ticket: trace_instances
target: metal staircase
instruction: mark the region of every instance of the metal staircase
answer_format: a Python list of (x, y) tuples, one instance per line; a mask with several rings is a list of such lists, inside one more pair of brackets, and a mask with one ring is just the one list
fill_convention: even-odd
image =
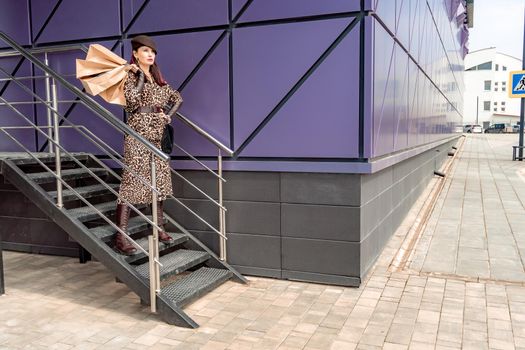
[[(156, 207), (126, 203), (133, 209), (127, 233), (120, 230), (114, 223), (114, 219), (120, 176), (102, 160), (91, 154), (70, 152), (60, 143), (60, 133), (65, 129), (72, 130), (99, 149), (112, 163), (125, 168), (120, 155), (86, 127), (73, 124), (57, 111), (56, 84), (60, 85), (76, 96), (75, 103), (81, 103), (95, 115), (123, 134), (134, 137), (151, 151), (151, 184), (136, 174), (137, 180), (150, 187), (152, 200), (156, 204), (155, 171), (154, 156), (166, 160), (170, 158), (76, 87), (6, 35), (0, 31), (0, 39), (16, 50), (10, 53), (22, 56), (43, 72), (43, 76), (14, 77), (0, 67), (0, 73), (4, 74), (9, 82), (17, 85), (28, 94), (29, 100), (46, 106), (52, 117), (45, 126), (36, 125), (17, 109), (16, 105), (31, 102), (21, 101), (10, 102), (0, 95), (0, 103), (10, 108), (20, 119), (20, 125), (0, 127), (0, 137), (8, 137), (25, 155), (4, 158), (0, 170), (5, 179), (19, 190), (48, 216), (141, 298), (142, 302), (149, 305), (167, 323), (188, 327), (199, 327), (181, 308), (229, 279), (246, 284), (246, 279), (226, 262), (226, 242), (225, 213), (222, 197), (223, 176), (221, 151), (230, 154), (234, 153), (180, 113), (176, 116), (218, 148), (217, 171), (202, 163), (179, 146), (175, 145), (218, 180), (218, 199), (213, 198), (172, 168), (175, 178), (192, 186), (217, 207), (220, 227), (215, 228), (180, 200), (172, 196), (168, 199), (184, 208), (216, 233), (220, 243), (220, 251), (218, 256), (172, 218), (164, 212), (165, 226), (173, 240), (169, 245), (159, 242)], [(47, 140), (49, 144), (47, 153), (32, 152), (15, 136), (18, 129), (32, 129)], [(131, 256), (123, 256), (113, 249), (112, 238), (117, 231), (126, 234), (137, 248), (138, 253)], [(43, 78), (49, 86), (45, 98), (40, 97), (20, 81), (27, 78), (32, 79)]]

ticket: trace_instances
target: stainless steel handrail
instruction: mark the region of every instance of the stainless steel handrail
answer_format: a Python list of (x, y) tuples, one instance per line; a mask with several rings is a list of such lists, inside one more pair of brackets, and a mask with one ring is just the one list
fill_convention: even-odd
[[(145, 254), (149, 257), (149, 253), (132, 239), (127, 233), (122, 230), (110, 220), (101, 212), (88, 201), (64, 180), (56, 174), (39, 159), (28, 149), (2, 127), (0, 127), (0, 131), (7, 135), (8, 137), (40, 164), (46, 171), (50, 173), (59, 181), (64, 185), (71, 191), (82, 201), (88, 206), (94, 210), (102, 219), (109, 223), (112, 227), (117, 229), (121, 233), (122, 233), (137, 247)], [(50, 140), (51, 142), (55, 142), (54, 140)], [(57, 143), (56, 147), (60, 147)]]
[[(57, 112), (56, 107), (51, 106), (47, 106), (53, 113), (55, 115), (59, 117), (71, 127), (77, 130), (82, 129), (91, 135), (91, 137), (79, 131), (95, 145), (109, 156), (121, 166), (129, 171), (146, 186), (151, 190), (158, 193), (158, 190), (150, 185), (146, 180), (136, 173), (125, 164), (113, 156), (111, 152), (118, 154), (115, 150), (88, 129), (83, 126), (74, 125), (73, 123)], [(180, 205), (187, 210), (199, 220), (224, 239), (228, 239), (227, 238), (222, 231), (220, 232), (203, 218), (197, 214), (186, 205), (174, 196), (169, 196)], [(170, 170), (182, 178), (193, 187), (208, 198), (211, 201), (218, 206), (223, 213), (227, 212), (226, 208), (201, 190), (190, 181), (174, 170)], [(12, 77), (13, 81), (28, 93), (38, 100), (43, 101), (41, 98), (24, 85), (17, 81), (17, 78), (10, 75), (0, 67), (0, 72)], [(34, 124), (6, 101), (7, 105), (34, 127), (35, 129), (36, 125)], [(116, 179), (121, 180), (121, 177), (112, 171), (113, 175)], [(141, 212), (134, 209), (140, 215), (147, 219), (149, 221)], [(118, 195), (113, 189), (108, 188), (113, 194)], [(46, 138), (51, 139), (48, 135), (45, 135)], [(100, 146), (101, 143), (106, 149)], [(60, 159), (59, 155), (56, 159)], [(223, 179), (221, 175), (219, 178)], [(91, 138), (92, 136), (96, 141)]]
[[(98, 143), (88, 137), (87, 135), (83, 134), (83, 136), (87, 138), (96, 146), (102, 151), (104, 152), (125, 169), (131, 172), (132, 175), (134, 176), (146, 186), (149, 186), (149, 183), (144, 178), (137, 174), (129, 167), (112, 156), (112, 154), (99, 145), (102, 144), (108, 149), (116, 154), (118, 153), (108, 145), (105, 142), (95, 135), (87, 128), (82, 127), (95, 138), (97, 139)], [(2, 68), (0, 66), (0, 71), (6, 75), (11, 77), (13, 82), (19, 86), (23, 90), (39, 101), (44, 102), (43, 99), (26, 86), (22, 84), (14, 77), (8, 73)], [(46, 105), (47, 109), (59, 117), (63, 121), (67, 123), (71, 127), (75, 129), (80, 127), (74, 124), (58, 112), (56, 108), (51, 105)], [(32, 128), (38, 127), (34, 124), (27, 118), (15, 108), (11, 106), (11, 103), (7, 102), (8, 107), (9, 107), (16, 113), (26, 120), (29, 124), (33, 125)], [(46, 138), (52, 139), (52, 135), (46, 135)], [(55, 127), (50, 122), (51, 128)], [(120, 180), (120, 177), (116, 177)]]
[(229, 148), (216, 139), (203, 129), (183, 115), (179, 112), (177, 112), (176, 115), (183, 123), (189, 126), (196, 131), (206, 138), (216, 146), (224, 151), (229, 155), (233, 155), (234, 152)]
[(19, 52), (24, 57), (50, 76), (75, 95), (76, 95), (79, 100), (83, 101), (85, 106), (90, 110), (117, 129), (126, 134), (134, 137), (137, 141), (141, 143), (151, 152), (156, 156), (166, 161), (171, 157), (163, 152), (141, 135), (117, 118), (110, 112), (84, 93), (78, 88), (69, 82), (64, 78), (35, 57), (27, 50), (22, 47), (3, 32), (0, 30), (0, 38), (10, 46)]
[[(48, 78), (47, 76), (43, 75), (41, 76), (27, 76), (17, 77), (18, 80), (28, 80), (39, 79), (43, 79)], [(62, 74), (63, 77), (76, 77), (76, 74)], [(9, 81), (8, 77), (3, 79), (0, 79), (0, 82), (7, 81)]]
[[(93, 100), (74, 85), (70, 83), (31, 54), (29, 50), (25, 49), (4, 33), (0, 31), (0, 38), (18, 52), (4, 53), (6, 55), (18, 55), (22, 56), (30, 61), (44, 72), (46, 77), (52, 77), (53, 91), (53, 108), (48, 108), (48, 110), (52, 110), (55, 118), (55, 138), (54, 143), (58, 144), (58, 117), (56, 91), (56, 81), (60, 82), (64, 87), (77, 96), (77, 99), (83, 102), (86, 107), (122, 133), (130, 135), (143, 144), (153, 155), (165, 160), (169, 160), (170, 156), (164, 153), (112, 114)], [(232, 156), (234, 152), (208, 133), (180, 113), (177, 113), (177, 117), (184, 123), (189, 126), (207, 139), (219, 148), (218, 167), (219, 171), (218, 175), (219, 179), (219, 212), (220, 232), (204, 220), (207, 225), (220, 235), (221, 243), (221, 259), (226, 260), (225, 255), (223, 255), (223, 246), (226, 240), (225, 217), (226, 210), (222, 204), (223, 203), (222, 182), (226, 181), (222, 178), (222, 161), (221, 150)], [(50, 48), (44, 48), (40, 51), (30, 51), (35, 53), (45, 53), (47, 62), (47, 53), (54, 51)], [(57, 169), (60, 168), (60, 150), (56, 149), (55, 153), (56, 155)], [(179, 203), (196, 216), (201, 218), (174, 196), (173, 198)], [(57, 179), (57, 189), (60, 189), (61, 184)], [(56, 51), (61, 51), (60, 48), (55, 48)], [(152, 166), (152, 175), (155, 170)], [(59, 199), (58, 206), (62, 205)], [(45, 100), (50, 100), (47, 96)], [(73, 47), (70, 49), (79, 49)], [(207, 166), (206, 169), (211, 170)]]
[[(107, 189), (113, 194), (118, 196), (118, 193), (110, 186), (106, 183), (98, 176), (87, 167), (79, 161), (69, 152), (61, 145), (52, 138), (48, 138), (48, 142), (53, 142), (57, 148), (58, 148), (71, 158), (73, 161), (83, 169), (87, 170), (88, 173)], [(125, 201), (127, 205), (147, 222), (154, 227), (158, 227), (156, 222), (153, 222), (145, 215), (132, 204), (126, 201)], [(47, 138), (48, 136), (42, 131), (37, 127), (19, 111), (15, 108), (10, 106), (12, 110), (26, 120), (29, 124), (33, 126), (33, 129), (37, 131)], [(0, 127), (4, 133), (8, 133), (3, 129), (15, 129), (18, 127)], [(152, 192), (159, 192), (155, 189), (152, 189)], [(0, 100), (4, 100), (3, 97), (0, 96)], [(72, 128), (76, 128), (78, 126), (73, 125)], [(113, 227), (117, 227), (113, 223), (112, 224)], [(94, 209), (99, 213), (101, 211)], [(18, 142), (17, 139), (13, 141)], [(102, 167), (107, 168), (106, 165)], [(19, 127), (22, 128), (28, 128), (26, 127)], [(34, 156), (31, 154), (32, 158)], [(50, 171), (54, 174), (55, 176), (54, 172)]]
[[(42, 104), (42, 103), (46, 104), (55, 102), (58, 103), (83, 103), (83, 101), (75, 100), (62, 100), (60, 101), (42, 101), (44, 102), (36, 101), (17, 101), (9, 102), (9, 104), (14, 105), (27, 105)], [(0, 106), (8, 105), (7, 104), (3, 103), (0, 103)]]
[[(61, 52), (79, 50), (86, 52), (88, 51), (87, 46), (80, 44), (76, 44), (72, 45), (62, 45), (45, 47), (35, 48), (30, 48), (26, 50), (34, 55), (35, 54)], [(12, 51), (0, 51), (0, 58), (6, 57), (21, 56), (23, 55), (18, 51), (14, 50)]]

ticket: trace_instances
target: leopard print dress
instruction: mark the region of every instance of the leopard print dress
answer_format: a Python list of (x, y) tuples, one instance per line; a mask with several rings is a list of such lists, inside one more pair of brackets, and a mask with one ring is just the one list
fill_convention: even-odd
[[(168, 104), (179, 106), (182, 102), (182, 98), (179, 92), (173, 89), (168, 85), (161, 86), (146, 79), (143, 90), (139, 92), (136, 88), (138, 78), (136, 74), (130, 71), (124, 87), (124, 93), (126, 100), (125, 110), (129, 113), (127, 122), (130, 127), (160, 149), (162, 133), (166, 124), (171, 122), (170, 117), (163, 113), (140, 113), (136, 111), (138, 107), (161, 106)], [(118, 204), (127, 201), (132, 204), (146, 204), (152, 202), (152, 192), (136, 175), (143, 179), (151, 185), (151, 152), (139, 142), (131, 136), (127, 135), (124, 142), (124, 162), (132, 171), (124, 169), (119, 193)], [(156, 174), (156, 185), (159, 192), (158, 201), (164, 200), (173, 193), (169, 161), (163, 161), (155, 156)]]

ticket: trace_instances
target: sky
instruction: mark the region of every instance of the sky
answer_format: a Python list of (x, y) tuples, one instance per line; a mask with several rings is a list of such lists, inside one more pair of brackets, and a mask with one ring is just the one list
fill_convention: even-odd
[(498, 52), (504, 53), (521, 59), (523, 54), (524, 13), (525, 5), (525, 0), (474, 0), (474, 27), (470, 28), (469, 43), (469, 51), (473, 51), (489, 47), (496, 47)]

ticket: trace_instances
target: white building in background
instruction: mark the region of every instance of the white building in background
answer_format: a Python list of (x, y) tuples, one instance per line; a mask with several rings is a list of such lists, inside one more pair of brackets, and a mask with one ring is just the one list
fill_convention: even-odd
[(500, 123), (506, 123), (510, 125), (515, 125), (519, 121), (520, 107), (520, 99), (516, 98), (511, 98), (508, 96), (509, 86), (509, 72), (522, 69), (522, 60), (496, 51), (496, 48), (488, 48), (471, 52), (465, 58), (465, 74), (464, 78), (465, 84), (463, 118), (464, 124), (479, 124), (486, 128), (491, 124)]

